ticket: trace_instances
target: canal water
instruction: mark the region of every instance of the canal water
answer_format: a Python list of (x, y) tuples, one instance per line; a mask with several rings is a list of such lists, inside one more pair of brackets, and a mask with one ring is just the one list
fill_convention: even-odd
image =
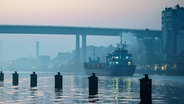
[[(5, 76), (4, 82), (0, 82), (0, 104), (38, 104), (90, 104), (94, 103), (101, 104), (138, 104), (140, 101), (139, 96), (140, 86), (139, 80), (144, 76), (140, 74), (135, 74), (131, 77), (99, 77), (99, 87), (98, 94), (94, 96), (88, 96), (88, 76), (83, 74), (79, 75), (75, 75), (71, 73), (63, 73), (63, 91), (55, 91), (54, 86), (54, 75), (58, 73), (54, 72), (36, 72), (38, 76), (38, 86), (34, 88), (30, 88), (30, 74), (33, 72), (19, 72), (19, 85), (16, 87), (12, 85), (12, 72), (4, 72)], [(153, 104), (184, 104), (184, 77), (172, 76), (164, 76), (153, 75), (149, 76), (152, 80), (152, 100)]]

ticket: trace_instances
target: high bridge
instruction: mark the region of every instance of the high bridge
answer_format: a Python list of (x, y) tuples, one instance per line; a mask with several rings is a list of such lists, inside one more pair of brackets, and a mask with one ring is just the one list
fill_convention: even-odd
[(162, 37), (161, 33), (162, 34), (161, 30), (156, 30), (142, 29), (131, 29), (113, 28), (107, 28), (89, 27), (79, 27), (61, 26), (47, 26), (29, 25), (0, 25), (0, 34), (36, 34), (34, 35), (39, 34), (47, 35), (45, 34), (53, 35), (51, 34), (64, 35), (76, 35), (76, 58), (80, 59), (80, 36), (82, 36), (82, 61), (85, 61), (86, 59), (86, 36), (88, 35), (105, 36), (118, 36), (121, 34), (126, 33), (130, 33), (128, 32), (135, 34), (137, 37), (142, 38), (153, 38), (157, 37), (160, 38)]

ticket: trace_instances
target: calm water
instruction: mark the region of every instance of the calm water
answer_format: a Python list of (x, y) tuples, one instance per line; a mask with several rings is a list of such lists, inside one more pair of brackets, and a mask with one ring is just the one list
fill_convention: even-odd
[[(134, 76), (130, 77), (99, 77), (99, 93), (95, 96), (88, 96), (88, 80), (86, 75), (72, 75), (69, 73), (63, 75), (63, 92), (56, 92), (54, 88), (54, 76), (57, 72), (37, 72), (38, 78), (38, 87), (30, 89), (30, 72), (18, 72), (20, 77), (19, 80), (19, 86), (15, 87), (12, 86), (12, 72), (5, 72), (5, 81), (0, 83), (0, 104), (9, 104), (13, 103), (20, 104), (35, 104), (33, 103), (42, 104), (62, 104), (60, 103), (69, 104), (80, 104), (97, 103), (110, 104), (108, 103), (115, 104), (137, 104), (140, 102), (139, 95), (139, 79), (143, 77), (143, 76), (139, 74), (135, 74)], [(152, 93), (153, 104), (184, 104), (184, 77), (158, 76), (149, 76), (153, 80)]]

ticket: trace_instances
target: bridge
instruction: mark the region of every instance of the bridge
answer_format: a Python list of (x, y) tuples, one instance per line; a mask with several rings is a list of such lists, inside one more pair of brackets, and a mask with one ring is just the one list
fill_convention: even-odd
[(157, 30), (141, 29), (143, 30), (135, 29), (131, 29), (113, 28), (107, 28), (89, 27), (80, 27), (54, 26), (46, 26), (28, 25), (0, 25), (0, 34), (37, 34), (44, 34), (44, 35), (48, 34), (53, 35), (51, 34), (64, 35), (76, 35), (76, 58), (80, 59), (80, 50), (79, 52), (80, 46), (80, 34), (82, 37), (82, 61), (85, 61), (86, 59), (86, 36), (88, 35), (105, 36), (118, 36), (123, 33), (134, 33), (137, 37), (142, 38), (149, 37), (153, 38), (157, 37), (161, 38), (162, 37), (161, 33), (162, 34), (161, 30)]

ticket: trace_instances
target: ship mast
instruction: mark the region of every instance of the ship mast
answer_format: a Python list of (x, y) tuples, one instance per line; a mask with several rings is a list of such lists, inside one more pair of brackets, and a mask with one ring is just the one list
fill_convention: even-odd
[(120, 35), (120, 44), (122, 44), (122, 35)]
[(120, 38), (120, 43), (118, 44), (118, 48), (121, 48), (125, 49), (126, 47), (126, 40), (123, 44), (122, 39), (123, 35), (121, 33)]

